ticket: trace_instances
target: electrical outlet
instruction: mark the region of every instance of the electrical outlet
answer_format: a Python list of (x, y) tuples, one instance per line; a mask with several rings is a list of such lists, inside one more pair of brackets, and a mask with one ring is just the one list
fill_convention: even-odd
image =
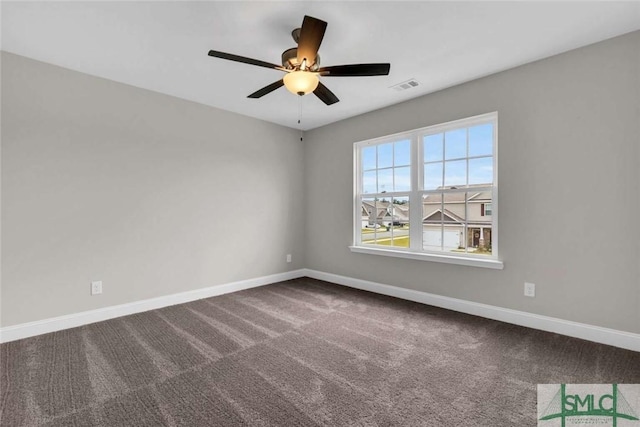
[(286, 261), (287, 263), (291, 263), (292, 261), (292, 256), (291, 254), (287, 254), (286, 257)]
[(91, 295), (95, 295), (102, 294), (102, 281), (92, 281), (91, 284)]
[(535, 297), (535, 284), (533, 283), (525, 282), (524, 285), (524, 295), (528, 297)]

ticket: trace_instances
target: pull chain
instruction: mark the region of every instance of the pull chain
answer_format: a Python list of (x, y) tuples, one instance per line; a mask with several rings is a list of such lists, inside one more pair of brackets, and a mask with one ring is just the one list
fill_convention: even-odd
[(301, 125), (302, 107), (302, 96), (298, 96), (298, 123), (300, 130), (300, 141), (303, 141), (303, 133)]

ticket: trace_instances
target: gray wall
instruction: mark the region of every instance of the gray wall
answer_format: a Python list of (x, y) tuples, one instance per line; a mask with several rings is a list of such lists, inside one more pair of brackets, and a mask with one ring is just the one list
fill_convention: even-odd
[[(640, 136), (640, 31), (501, 73), (317, 129), (305, 134), (306, 206), (306, 266), (313, 269), (483, 303), (633, 332), (640, 333), (640, 203)], [(503, 271), (353, 253), (347, 248), (352, 242), (353, 142), (493, 111), (499, 111), (499, 254), (505, 265)], [(538, 285), (535, 299), (523, 297), (524, 280)]]
[[(640, 125), (640, 33), (637, 32), (307, 132), (303, 145), (293, 130), (178, 99), (78, 73), (9, 54), (2, 53), (2, 327), (304, 267), (509, 308), (640, 333)], [(500, 255), (506, 265), (503, 271), (351, 253), (352, 227), (353, 142), (492, 111), (499, 111), (499, 143)], [(104, 295), (92, 297), (88, 293), (90, 280), (104, 280)], [(537, 283), (536, 299), (523, 297), (523, 281)], [(285, 264), (285, 253), (293, 253), (293, 264)]]
[[(303, 146), (294, 130), (12, 55), (2, 52), (2, 326), (6, 326), (281, 272), (303, 267)], [(91, 280), (103, 280), (104, 295), (91, 297), (89, 293)], [(285, 254), (292, 253), (294, 263), (286, 264)]]

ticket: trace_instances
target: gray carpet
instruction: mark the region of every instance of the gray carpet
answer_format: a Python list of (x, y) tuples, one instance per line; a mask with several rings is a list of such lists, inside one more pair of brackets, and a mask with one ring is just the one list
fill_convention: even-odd
[(253, 426), (374, 425), (439, 426), (536, 426), (536, 384), (541, 383), (640, 383), (640, 353), (633, 352), (466, 315), (304, 278), (3, 344), (0, 348), (1, 363), (0, 424), (4, 426), (218, 426), (249, 425)]

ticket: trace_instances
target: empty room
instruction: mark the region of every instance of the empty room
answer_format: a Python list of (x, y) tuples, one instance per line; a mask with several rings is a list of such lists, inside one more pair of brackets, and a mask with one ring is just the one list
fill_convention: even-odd
[(640, 426), (640, 2), (453, 1), (230, 2), (186, 1), (0, 1), (0, 138), (0, 426), (482, 426), (491, 427)]

